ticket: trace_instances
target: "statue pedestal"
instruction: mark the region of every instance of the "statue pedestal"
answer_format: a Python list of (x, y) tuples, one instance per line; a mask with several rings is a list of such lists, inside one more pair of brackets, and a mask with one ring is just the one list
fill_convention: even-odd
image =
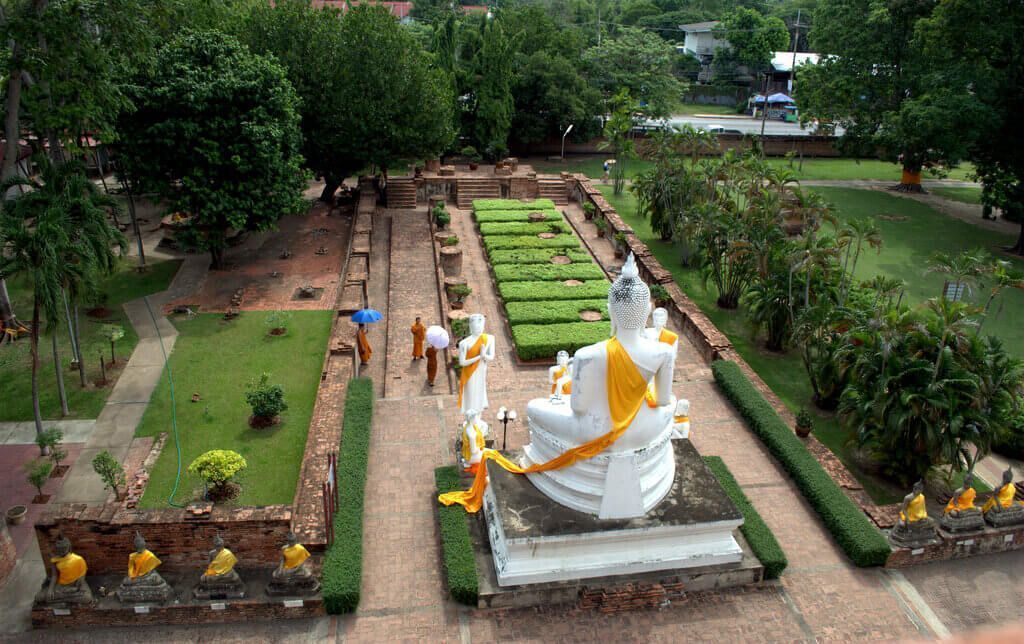
[(316, 577), (311, 574), (307, 571), (303, 570), (303, 572), (272, 578), (265, 591), (268, 596), (273, 597), (304, 596), (314, 595), (319, 591), (320, 585)]
[(154, 571), (135, 580), (125, 577), (121, 584), (116, 591), (116, 595), (123, 604), (132, 604), (156, 602), (165, 603), (173, 597), (173, 590), (158, 572)]
[(743, 518), (689, 441), (666, 441), (670, 456), (674, 454), (677, 467), (669, 489), (660, 504), (644, 516), (631, 519), (603, 519), (559, 505), (535, 487), (526, 476), (510, 474), (497, 466), (488, 466), (489, 482), (485, 495), (484, 511), (498, 585), (509, 586), (718, 565), (739, 564), (744, 554), (732, 534), (743, 522)]
[(240, 599), (246, 597), (246, 587), (236, 571), (232, 569), (230, 572), (213, 579), (200, 580), (199, 584), (193, 589), (193, 596), (197, 599)]
[(991, 510), (985, 513), (984, 517), (987, 523), (994, 527), (999, 528), (1014, 526), (1024, 524), (1024, 506), (1015, 503), (1008, 508), (1003, 508), (998, 511)]
[(903, 548), (919, 548), (939, 543), (939, 538), (935, 521), (929, 516), (918, 521), (907, 524), (897, 523), (890, 532), (889, 539), (892, 545)]
[(961, 533), (979, 531), (985, 529), (985, 521), (980, 509), (974, 509), (961, 511), (956, 514), (951, 513), (942, 515), (939, 520), (939, 526), (945, 531), (949, 533)]

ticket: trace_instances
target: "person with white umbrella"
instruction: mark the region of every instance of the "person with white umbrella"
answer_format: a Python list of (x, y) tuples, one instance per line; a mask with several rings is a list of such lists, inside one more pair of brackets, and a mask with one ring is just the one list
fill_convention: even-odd
[(426, 339), (428, 346), (425, 352), (427, 360), (427, 375), (428, 385), (432, 387), (437, 374), (438, 363), (437, 358), (437, 351), (445, 349), (448, 345), (450, 340), (447, 332), (444, 328), (435, 325), (429, 327), (426, 331)]

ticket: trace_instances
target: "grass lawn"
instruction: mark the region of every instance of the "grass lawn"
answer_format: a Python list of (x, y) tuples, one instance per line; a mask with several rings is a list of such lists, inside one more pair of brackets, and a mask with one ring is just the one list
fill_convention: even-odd
[[(173, 319), (180, 334), (170, 359), (176, 397), (178, 436), (181, 449), (181, 481), (174, 500), (184, 504), (202, 493), (203, 482), (187, 473), (187, 467), (198, 455), (213, 449), (229, 449), (241, 453), (249, 465), (239, 478), (242, 494), (233, 502), (239, 505), (290, 504), (293, 499), (334, 311), (293, 311), (287, 335), (271, 338), (264, 323), (268, 312), (245, 312), (235, 320), (227, 323), (220, 314), (201, 314), (190, 320)], [(247, 422), (251, 411), (244, 398), (247, 383), (265, 371), (271, 374), (271, 382), (283, 385), (289, 409), (282, 415), (282, 423), (267, 429), (251, 429)], [(147, 508), (163, 507), (174, 486), (178, 465), (172, 433), (153, 469), (141, 505)], [(165, 374), (150, 403), (135, 435), (152, 437), (162, 432), (172, 432), (169, 382)], [(202, 396), (199, 403), (190, 402), (194, 392)]]
[(714, 115), (730, 115), (734, 116), (738, 115), (737, 111), (735, 107), (719, 105), (688, 103), (679, 103), (672, 109), (673, 115), (703, 115), (707, 114)]
[(933, 193), (944, 198), (971, 204), (980, 204), (981, 192), (981, 188), (961, 187), (937, 187), (928, 189)]
[[(851, 461), (847, 444), (848, 434), (831, 415), (816, 410), (811, 403), (811, 388), (799, 356), (794, 352), (782, 354), (767, 351), (760, 340), (754, 337), (742, 311), (725, 311), (716, 307), (714, 286), (704, 290), (697, 272), (680, 266), (678, 249), (672, 244), (663, 242), (652, 233), (646, 221), (636, 215), (636, 198), (630, 193), (615, 197), (610, 186), (600, 186), (604, 195), (674, 277), (681, 288), (730, 339), (740, 354), (792, 411), (806, 406), (815, 416), (815, 435), (835, 453), (857, 477), (877, 503), (897, 503), (906, 492), (888, 481), (863, 472)], [(907, 217), (905, 221), (878, 221), (885, 243), (881, 254), (862, 253), (857, 270), (858, 277), (867, 278), (881, 272), (898, 276), (908, 282), (907, 295), (911, 302), (919, 302), (940, 292), (943, 280), (939, 275), (925, 275), (928, 254), (936, 250), (951, 252), (980, 245), (989, 248), (1013, 241), (1008, 238), (945, 216), (918, 202), (879, 191), (841, 188), (816, 188), (833, 204), (840, 219), (891, 214)], [(1005, 340), (1008, 350), (1024, 357), (1024, 329), (1014, 323), (1024, 312), (1024, 293), (1015, 291), (1006, 295), (1004, 309), (998, 320), (985, 325)]]
[[(101, 410), (112, 387), (96, 388), (91, 383), (100, 379), (99, 355), (102, 351), (105, 361), (110, 360), (110, 343), (100, 335), (106, 323), (124, 327), (125, 336), (115, 344), (118, 361), (126, 360), (139, 340), (122, 307), (125, 302), (166, 290), (181, 262), (173, 261), (150, 264), (147, 272), (141, 274), (135, 271), (133, 262), (126, 261), (117, 272), (104, 283), (102, 291), (106, 296), (103, 306), (112, 312), (108, 318), (100, 319), (85, 315), (87, 304), (80, 307), (79, 321), (88, 388), (81, 388), (78, 371), (67, 368), (73, 358), (66, 318), (62, 315), (59, 321), (58, 340), (59, 354), (65, 367), (64, 380), (71, 414), (68, 418), (95, 418)], [(30, 345), (28, 336), (23, 336), (16, 343), (0, 345), (0, 379), (3, 383), (3, 393), (0, 408), (0, 421), (26, 421), (32, 419)], [(39, 378), (41, 411), (45, 419), (61, 418), (50, 335), (40, 337), (40, 365)], [(29, 323), (32, 313), (32, 294), (30, 286), (24, 280), (14, 279), (7, 282), (14, 309), (22, 320)]]

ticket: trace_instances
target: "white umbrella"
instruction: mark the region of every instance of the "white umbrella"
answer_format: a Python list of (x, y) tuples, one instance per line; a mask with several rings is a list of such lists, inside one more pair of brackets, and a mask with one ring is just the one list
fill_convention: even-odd
[(426, 339), (429, 344), (436, 349), (443, 349), (447, 347), (450, 341), (448, 333), (444, 328), (435, 325), (427, 328), (426, 335)]

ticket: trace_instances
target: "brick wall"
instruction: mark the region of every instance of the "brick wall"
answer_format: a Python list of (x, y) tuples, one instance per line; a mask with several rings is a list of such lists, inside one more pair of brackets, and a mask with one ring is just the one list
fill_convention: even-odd
[(172, 624), (177, 625), (286, 619), (315, 618), (325, 615), (320, 598), (310, 598), (303, 601), (303, 606), (290, 608), (284, 606), (283, 601), (260, 600), (250, 599), (225, 601), (223, 610), (214, 610), (208, 605), (185, 605), (151, 606), (146, 613), (135, 613), (134, 607), (111, 609), (88, 607), (72, 607), (69, 615), (55, 615), (52, 609), (34, 607), (31, 614), (32, 624), (34, 628), (78, 628), (90, 626), (135, 626)]
[(980, 533), (952, 536), (940, 531), (940, 543), (917, 549), (895, 548), (885, 564), (886, 568), (898, 568), (938, 561), (963, 558), (1020, 549), (1024, 548), (1024, 525), (999, 529), (987, 527)]

